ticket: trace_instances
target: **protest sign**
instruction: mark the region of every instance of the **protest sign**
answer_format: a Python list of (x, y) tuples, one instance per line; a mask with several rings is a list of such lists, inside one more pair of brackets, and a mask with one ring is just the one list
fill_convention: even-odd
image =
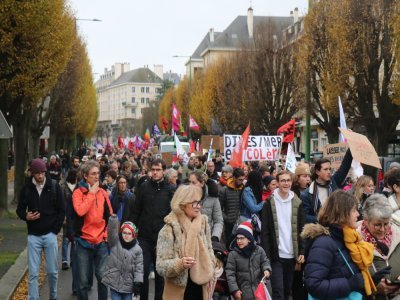
[(340, 166), (343, 160), (345, 154), (349, 146), (345, 143), (337, 143), (335, 144), (329, 144), (324, 147), (323, 153), (323, 157), (329, 159), (331, 162), (331, 166), (333, 171), (337, 171)]
[(167, 167), (172, 166), (174, 153), (170, 152), (164, 152), (166, 153), (162, 153), (162, 158), (165, 162)]
[(293, 148), (291, 144), (289, 143), (286, 157), (286, 161), (285, 168), (290, 171), (290, 172), (295, 173), (297, 162)]
[[(244, 150), (244, 161), (256, 161), (265, 160), (272, 161), (278, 159), (279, 154), (282, 143), (282, 136), (249, 136), (248, 141), (248, 146), (246, 150)], [(224, 155), (226, 160), (228, 161), (231, 159), (232, 153), (237, 143), (241, 137), (241, 135), (224, 135), (223, 139), (224, 141)]]
[(222, 150), (223, 146), (223, 144), (222, 137), (221, 137), (217, 135), (202, 135), (201, 140), (201, 145), (202, 149), (204, 149), (208, 150), (210, 147), (211, 140), (213, 140), (213, 143), (212, 148), (216, 150)]
[(339, 128), (342, 133), (346, 139), (350, 148), (354, 159), (355, 159), (361, 163), (375, 167), (379, 169), (382, 168), (377, 154), (373, 146), (366, 136), (351, 131), (346, 129)]

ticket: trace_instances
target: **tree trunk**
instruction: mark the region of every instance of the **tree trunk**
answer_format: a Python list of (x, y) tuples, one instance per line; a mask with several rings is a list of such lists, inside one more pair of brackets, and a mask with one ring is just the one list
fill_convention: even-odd
[(8, 179), (7, 175), (8, 165), (8, 139), (0, 139), (0, 217), (2, 216), (3, 212), (7, 212), (8, 210)]
[(40, 136), (41, 135), (38, 135), (31, 130), (31, 132), (29, 140), (29, 159), (33, 159), (39, 157)]
[(56, 138), (57, 140), (56, 133), (54, 127), (51, 126), (51, 123), (50, 125), (50, 136), (48, 140), (48, 153), (52, 153), (56, 148)]
[(14, 132), (15, 154), (15, 169), (14, 192), (14, 203), (17, 203), (20, 192), (22, 188), (25, 183), (25, 170), (27, 166), (28, 154), (28, 144), (27, 146), (29, 127), (29, 119), (26, 112), (25, 112), (13, 125)]

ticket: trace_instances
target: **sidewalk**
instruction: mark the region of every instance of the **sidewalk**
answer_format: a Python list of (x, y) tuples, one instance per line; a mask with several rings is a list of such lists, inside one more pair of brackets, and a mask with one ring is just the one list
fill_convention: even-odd
[(27, 231), (25, 222), (17, 218), (15, 213), (16, 205), (11, 203), (14, 195), (14, 182), (8, 182), (8, 188), (9, 214), (0, 218), (0, 299), (8, 299), (14, 291), (14, 290), (22, 278), (27, 268), (27, 258), (25, 249), (26, 247)]

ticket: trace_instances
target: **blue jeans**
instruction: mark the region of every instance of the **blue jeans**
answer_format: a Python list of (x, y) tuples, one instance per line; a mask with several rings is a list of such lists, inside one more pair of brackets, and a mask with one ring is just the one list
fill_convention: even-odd
[(57, 259), (58, 253), (57, 236), (53, 233), (49, 233), (41, 236), (28, 235), (27, 241), (28, 253), (28, 268), (29, 272), (28, 281), (28, 300), (38, 300), (39, 298), (38, 281), (39, 271), (41, 263), (41, 259), (42, 249), (44, 251), (46, 262), (46, 270), (48, 278), (50, 295), (50, 299), (57, 299), (57, 282), (58, 276)]
[(70, 242), (68, 238), (64, 236), (63, 235), (62, 246), (62, 262), (68, 262), (68, 248), (69, 244), (71, 244), (70, 258), (69, 262), (71, 263), (72, 262), (73, 252), (74, 243), (70, 243)]
[(133, 293), (120, 293), (110, 288), (111, 298), (113, 300), (132, 300)]
[(94, 263), (95, 275), (97, 279), (98, 299), (101, 300), (107, 300), (108, 294), (107, 288), (101, 281), (105, 270), (107, 257), (108, 257), (108, 245), (104, 242), (95, 245), (91, 245), (91, 247), (86, 247), (82, 246), (79, 242), (76, 242), (75, 247), (76, 260), (77, 269), (76, 276), (77, 274), (78, 292), (78, 300), (88, 300), (89, 276), (90, 272), (92, 269)]

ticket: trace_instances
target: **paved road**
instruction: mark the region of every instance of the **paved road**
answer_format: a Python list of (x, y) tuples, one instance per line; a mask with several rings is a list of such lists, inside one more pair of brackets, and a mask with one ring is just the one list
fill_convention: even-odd
[[(59, 255), (58, 257), (60, 269), (59, 268), (58, 287), (58, 299), (65, 300), (75, 300), (78, 298), (72, 294), (72, 272), (71, 268), (65, 271), (61, 270), (61, 246), (59, 250)], [(44, 285), (40, 288), (40, 300), (48, 300), (49, 292), (48, 282), (46, 278)], [(94, 277), (93, 289), (89, 292), (89, 299), (97, 299), (97, 284), (96, 277)], [(150, 280), (150, 292), (149, 299), (154, 299), (154, 280)], [(111, 299), (110, 294), (108, 299)]]

